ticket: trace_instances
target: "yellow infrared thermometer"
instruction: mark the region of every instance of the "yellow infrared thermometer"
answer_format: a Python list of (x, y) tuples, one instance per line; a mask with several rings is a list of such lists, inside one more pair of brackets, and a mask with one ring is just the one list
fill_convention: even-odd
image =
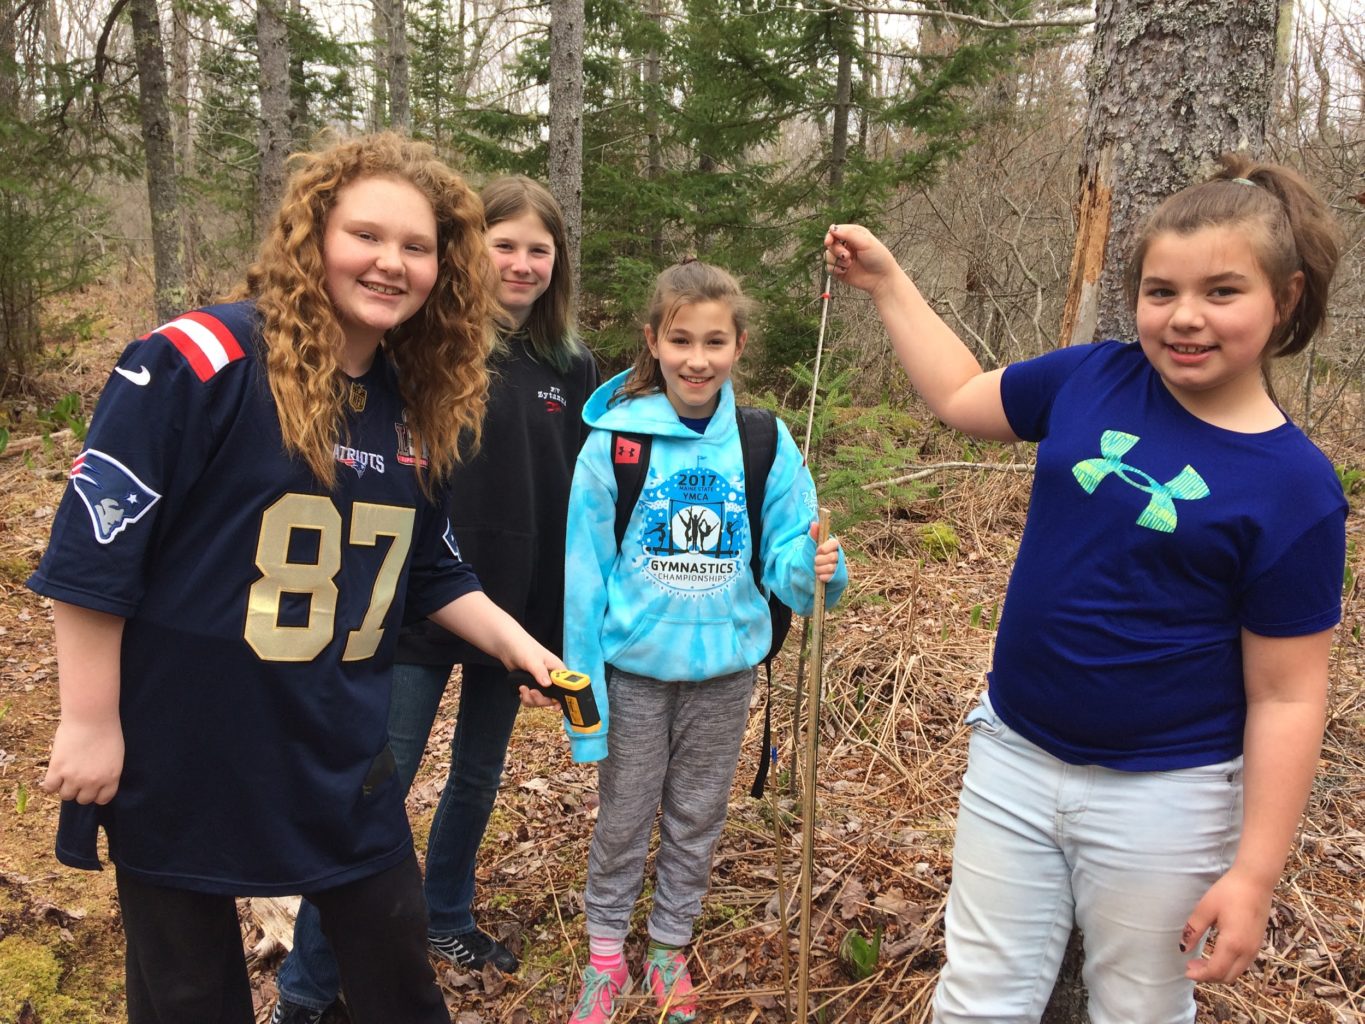
[[(569, 728), (575, 733), (585, 735), (595, 734), (601, 730), (601, 716), (592, 691), (589, 676), (570, 669), (550, 671), (551, 685), (547, 688), (541, 687), (542, 691), (559, 703)], [(509, 678), (517, 686), (539, 687), (530, 674), (519, 670), (510, 674)]]

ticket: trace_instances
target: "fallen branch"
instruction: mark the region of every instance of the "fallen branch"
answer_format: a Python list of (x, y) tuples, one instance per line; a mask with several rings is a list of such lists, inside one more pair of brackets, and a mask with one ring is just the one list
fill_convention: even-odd
[(38, 435), (12, 440), (0, 453), (0, 457), (10, 456), (41, 447), (46, 443), (64, 440), (72, 437), (72, 429), (66, 428), (47, 435)]
[(874, 490), (901, 484), (923, 478), (939, 471), (960, 469), (985, 470), (1019, 473), (1032, 473), (1035, 468), (1034, 464), (1009, 463), (982, 463), (958, 461), (927, 465), (912, 473), (863, 485), (862, 490)]

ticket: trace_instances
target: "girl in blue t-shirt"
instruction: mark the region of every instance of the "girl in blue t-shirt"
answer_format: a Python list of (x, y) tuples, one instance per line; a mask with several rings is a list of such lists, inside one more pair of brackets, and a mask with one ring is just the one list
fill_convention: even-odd
[(1268, 383), (1267, 360), (1301, 351), (1321, 325), (1340, 246), (1327, 208), (1297, 173), (1230, 155), (1215, 178), (1174, 195), (1149, 216), (1126, 272), (1140, 343), (1079, 345), (987, 373), (917, 291), (886, 248), (863, 227), (836, 224), (826, 236), (827, 263), (837, 277), (872, 295), (903, 367), (929, 406), (946, 424), (977, 437), (1039, 442), (1031, 506), (1008, 591), (987, 692), (968, 719), (973, 731), (961, 798), (946, 926), (947, 961), (934, 1000), (935, 1021), (1038, 1021), (1047, 1002), (1073, 923), (1083, 931), (1090, 1016), (1097, 1023), (1194, 1021), (1193, 984), (1232, 981), (1253, 961), (1264, 933), (1272, 896), (1309, 791), (1323, 726), (1332, 627), (1339, 621), (1346, 504), (1331, 464), (1282, 412)]
[[(742, 442), (730, 376), (747, 342), (748, 302), (730, 273), (695, 260), (666, 269), (658, 279), (636, 365), (601, 386), (588, 401), (582, 417), (593, 428), (579, 455), (571, 489), (567, 524), (564, 653), (569, 665), (589, 675), (603, 723), (599, 732), (569, 735), (575, 762), (599, 762), (599, 807), (589, 858), (584, 910), (591, 953), (571, 1023), (608, 1024), (631, 981), (623, 950), (642, 883), (651, 830), (658, 815), (660, 836), (642, 982), (658, 1001), (660, 1022), (679, 1024), (695, 1019), (696, 1007), (685, 951), (709, 881), (712, 854), (724, 821), (757, 666), (770, 647), (771, 627), (767, 600), (753, 574)], [(835, 604), (848, 578), (836, 538), (815, 544), (815, 485), (781, 420), (764, 492), (760, 549), (762, 586), (802, 615), (812, 612), (816, 578), (826, 581), (826, 605)], [(617, 463), (643, 464), (648, 475), (617, 543)], [(545, 696), (525, 688), (523, 701), (546, 703)], [(648, 456), (641, 455), (642, 436), (649, 437)]]

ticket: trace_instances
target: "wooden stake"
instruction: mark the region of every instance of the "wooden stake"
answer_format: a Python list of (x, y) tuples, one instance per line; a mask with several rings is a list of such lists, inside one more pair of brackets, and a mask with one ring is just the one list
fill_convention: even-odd
[(770, 750), (772, 781), (770, 788), (775, 844), (776, 883), (779, 906), (780, 944), (782, 964), (784, 1019), (789, 1020), (791, 1016), (789, 925), (784, 873), (783, 834), (776, 778), (777, 758), (777, 747), (775, 743)]
[[(810, 655), (810, 676), (809, 691), (806, 696), (806, 746), (804, 790), (802, 795), (803, 817), (801, 884), (801, 920), (798, 967), (798, 998), (797, 1023), (805, 1024), (808, 1019), (809, 971), (812, 918), (812, 903), (817, 764), (822, 675), (825, 584), (817, 578), (815, 584)], [(822, 508), (820, 512), (817, 545), (829, 538), (829, 511)]]

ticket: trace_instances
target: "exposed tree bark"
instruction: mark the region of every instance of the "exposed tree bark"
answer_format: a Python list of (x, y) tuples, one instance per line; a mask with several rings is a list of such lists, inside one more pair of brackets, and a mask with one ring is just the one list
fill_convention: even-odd
[(257, 0), (257, 42), (259, 65), (258, 93), (260, 110), (259, 139), (260, 162), (255, 219), (257, 236), (261, 235), (278, 207), (283, 194), (285, 178), (285, 162), (291, 143), (290, 112), (289, 44), (282, 0)]
[(182, 311), (186, 304), (182, 238), (174, 146), (163, 45), (155, 0), (131, 0), (130, 7), (139, 84), (139, 111), (146, 158), (146, 171), (152, 230), (155, 281), (154, 300), (158, 319), (167, 321)]
[(563, 210), (570, 258), (573, 266), (573, 291), (576, 299), (579, 293), (581, 270), (582, 204), (582, 155), (584, 0), (550, 0), (550, 70), (548, 186)]
[[(1206, 174), (1218, 153), (1235, 149), (1262, 151), (1276, 77), (1277, 34), (1282, 0), (1098, 0), (1090, 76), (1090, 95), (1077, 210), (1077, 233), (1061, 336), (1066, 344), (1088, 343), (1098, 338), (1132, 338), (1136, 334), (1122, 285), (1123, 270), (1141, 219), (1163, 198)], [(1080, 947), (1074, 934), (1043, 1024), (1075, 1024), (1085, 1020)]]
[(1243, 147), (1259, 153), (1263, 145), (1274, 78), (1280, 0), (1099, 0), (1091, 65), (1090, 102), (1080, 179), (1077, 239), (1062, 330), (1066, 343), (1084, 343), (1098, 337), (1132, 337), (1132, 320), (1122, 295), (1121, 276), (1126, 255), (1140, 220), (1156, 202), (1199, 177), (1218, 153)]

